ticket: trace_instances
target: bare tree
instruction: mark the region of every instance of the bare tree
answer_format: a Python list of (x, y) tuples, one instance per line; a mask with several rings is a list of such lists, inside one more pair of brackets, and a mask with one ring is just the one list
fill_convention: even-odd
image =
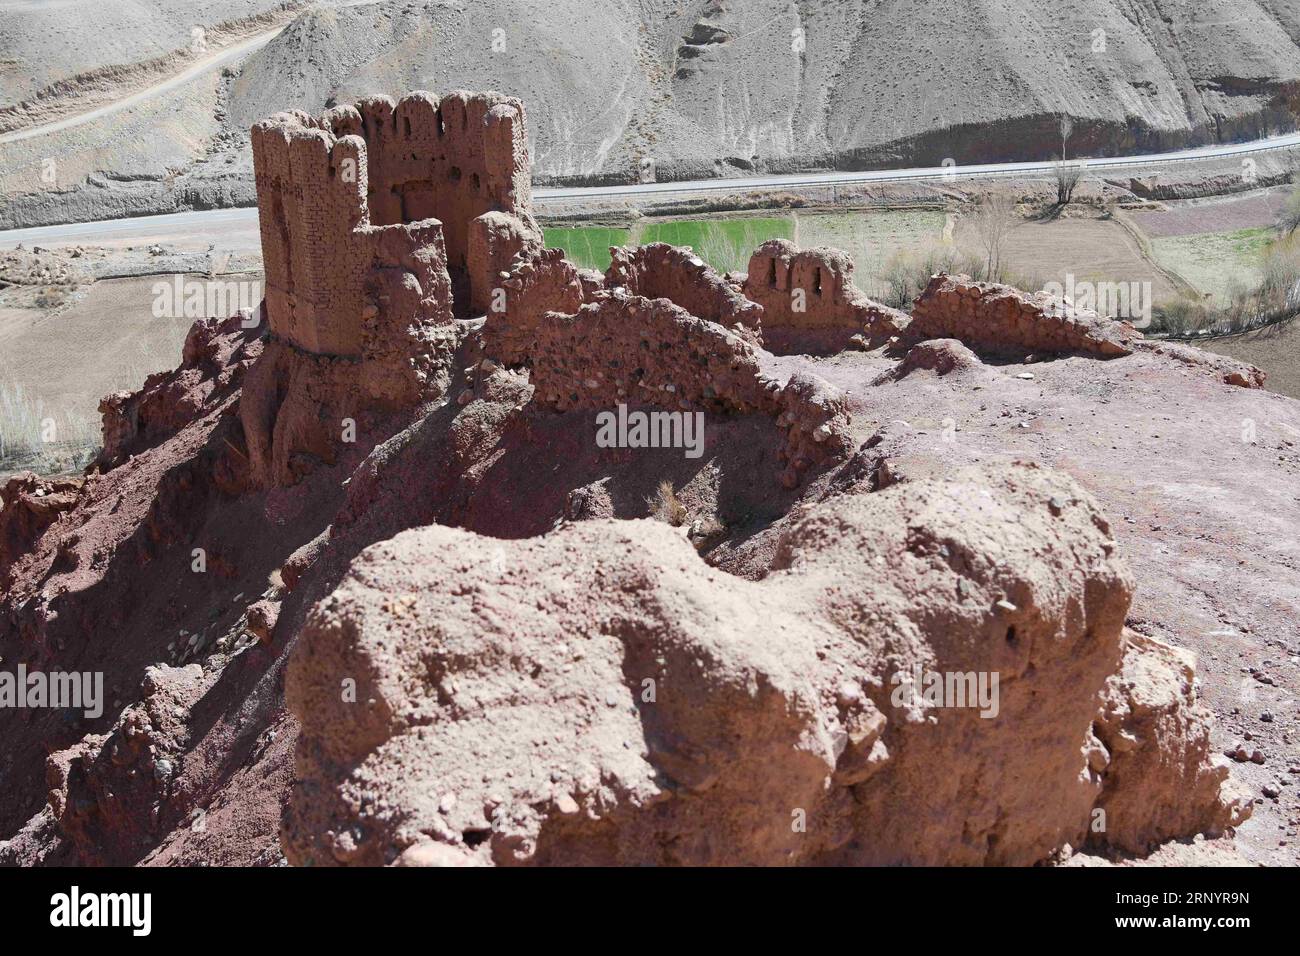
[(1286, 199), (1278, 219), (1278, 226), (1285, 236), (1289, 236), (1300, 228), (1300, 186), (1296, 186)]
[(1057, 206), (1067, 206), (1072, 200), (1073, 194), (1081, 178), (1083, 169), (1082, 165), (1078, 163), (1070, 163), (1060, 159), (1055, 165), (1054, 169), (1058, 190)]
[(1002, 269), (1001, 258), (1003, 243), (1008, 232), (1020, 222), (1015, 195), (1004, 191), (995, 191), (987, 194), (982, 198), (974, 213), (974, 224), (980, 243), (986, 255), (985, 268), (986, 278), (990, 281), (996, 281), (1000, 278)]
[(1059, 121), (1059, 129), (1062, 141), (1062, 146), (1061, 155), (1063, 162), (1067, 155), (1066, 148), (1067, 141), (1073, 131), (1073, 120), (1066, 114), (1061, 114)]

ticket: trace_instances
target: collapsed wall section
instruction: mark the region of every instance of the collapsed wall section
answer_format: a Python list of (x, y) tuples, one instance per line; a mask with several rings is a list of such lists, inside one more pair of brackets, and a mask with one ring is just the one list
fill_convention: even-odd
[(762, 345), (763, 307), (740, 294), (718, 273), (688, 247), (677, 247), (664, 243), (653, 243), (642, 247), (611, 247), (611, 264), (605, 275), (605, 285), (611, 289), (621, 288), (632, 294), (651, 299), (666, 298), (693, 315), (726, 327), (751, 344)]
[(994, 354), (1015, 355), (1027, 352), (1040, 354), (1081, 353), (1104, 357), (1131, 355), (1135, 344), (1144, 337), (1130, 325), (1099, 316), (1095, 312), (1077, 309), (1044, 292), (1026, 293), (1007, 285), (977, 282), (966, 276), (935, 275), (914, 306), (906, 337), (913, 341), (947, 338), (956, 339), (977, 350)]

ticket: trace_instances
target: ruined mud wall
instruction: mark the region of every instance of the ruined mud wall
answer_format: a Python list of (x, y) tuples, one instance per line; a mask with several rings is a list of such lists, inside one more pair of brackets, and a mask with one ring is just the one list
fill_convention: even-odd
[(914, 341), (952, 337), (980, 351), (1001, 354), (1035, 353), (1046, 354), (1078, 352), (1104, 357), (1128, 355), (1142, 335), (1126, 323), (1117, 322), (1090, 311), (1076, 309), (1043, 292), (1027, 293), (1006, 285), (976, 282), (967, 276), (935, 275), (914, 306), (906, 337)]
[[(451, 93), (439, 101), (432, 93), (411, 92), (399, 100), (377, 96), (329, 110), (318, 119), (299, 112), (281, 114), (253, 126), (252, 141), (269, 308), (277, 324), (292, 327), (296, 344), (316, 353), (355, 354), (355, 337), (348, 324), (360, 311), (376, 242), (390, 245), (410, 227), (410, 249), (434, 243), (431, 222), (438, 225), (441, 261), (451, 276), (461, 314), (468, 315), (472, 304), (483, 310), (494, 274), (526, 243), (540, 249), (541, 233), (530, 213), (531, 187), (523, 104), (496, 93)], [(470, 248), (475, 242), (486, 247), (474, 261)], [(510, 246), (505, 252), (493, 249), (498, 240)], [(504, 226), (499, 217), (513, 217)]]
[(672, 246), (664, 242), (634, 248), (622, 247), (611, 248), (611, 265), (605, 275), (605, 285), (611, 289), (622, 287), (629, 293), (649, 298), (666, 298), (695, 316), (725, 326), (747, 341), (760, 345), (763, 307), (747, 299), (730, 286), (724, 277), (709, 266), (689, 248)]
[(452, 92), (440, 99), (428, 92), (414, 91), (397, 100), (382, 96), (365, 98), (352, 107), (335, 107), (320, 120), (337, 135), (360, 135), (365, 141), (370, 172), (366, 194), (371, 221), (377, 225), (414, 222), (432, 218), (443, 222), (446, 259), (459, 299), (473, 298), (479, 311), (486, 307), (484, 287), (470, 276), (486, 277), (470, 270), (475, 221), (486, 213), (502, 213), (521, 219), (521, 227), (540, 243), (540, 231), (531, 217), (531, 176), (524, 107), (520, 100), (495, 93)]
[(621, 290), (584, 291), (579, 271), (556, 250), (548, 250), (538, 261), (521, 263), (505, 284), (510, 308), (500, 315), (489, 313), (483, 328), (483, 351), (508, 366), (527, 366), (537, 400), (559, 411), (613, 408), (619, 404), (657, 406), (671, 410), (701, 410), (721, 414), (767, 413), (787, 435), (780, 476), (787, 488), (797, 485), (803, 472), (817, 462), (846, 456), (850, 452), (849, 418), (843, 393), (810, 374), (783, 378), (763, 364), (766, 353), (727, 328), (694, 315), (665, 298), (650, 299)]
[[(336, 139), (326, 131), (304, 125), (301, 115), (283, 114), (254, 127), (252, 138), (259, 193), (259, 217), (266, 282), (266, 311), (271, 334), (301, 350), (315, 354), (359, 358), (362, 352), (363, 317), (379, 308), (376, 280), (385, 269), (406, 268), (423, 289), (442, 284), (448, 292), (442, 225), (436, 220), (414, 224), (370, 225), (365, 196), (368, 172), (366, 144), (356, 135)], [(405, 316), (391, 316), (391, 321), (424, 323), (442, 318), (442, 302), (435, 308)]]
[(488, 212), (474, 219), (470, 225), (468, 255), (468, 273), (471, 278), (470, 301), (470, 315), (482, 315), (494, 308), (500, 310), (503, 304), (498, 297), (503, 294), (502, 280), (506, 277), (516, 257), (535, 260), (543, 251), (542, 233), (529, 218), (498, 212)]
[[(521, 160), (522, 119), (502, 97), (453, 94), (442, 108), (429, 94), (410, 94), (396, 104), (381, 98), (331, 111), (317, 121), (300, 113), (282, 114), (254, 126), (252, 137), (266, 278), (265, 316), (270, 338), (265, 352), (251, 372), (240, 408), (255, 480), (262, 484), (292, 484), (319, 462), (335, 460), (338, 442), (356, 440), (356, 426), (379, 426), (378, 418), (438, 396), (446, 389), (456, 338), (452, 271), (448, 269), (446, 228), (455, 232), (465, 303), (470, 298), (464, 264), (472, 217), (489, 205), (526, 206), (528, 198), (526, 153)], [(511, 216), (504, 229), (496, 220), (482, 224), (482, 261), (486, 270), (531, 242), (528, 224)], [(421, 163), (427, 175), (417, 181), (413, 169)], [(372, 222), (371, 200), (378, 202), (380, 215)], [(450, 174), (465, 164), (464, 182)], [(396, 159), (401, 144), (407, 159)]]
[(801, 352), (829, 354), (851, 347), (855, 338), (868, 347), (879, 346), (907, 325), (907, 315), (874, 302), (852, 284), (854, 264), (848, 254), (832, 248), (817, 248), (801, 251), (789, 240), (775, 239), (763, 243), (751, 257), (743, 290), (745, 297), (763, 306), (763, 338), (765, 347), (778, 354)]

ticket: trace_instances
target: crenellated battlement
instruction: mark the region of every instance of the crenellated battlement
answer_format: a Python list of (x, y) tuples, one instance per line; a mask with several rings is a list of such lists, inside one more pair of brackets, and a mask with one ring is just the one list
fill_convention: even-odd
[(340, 423), (413, 407), (446, 391), (457, 333), (455, 318), (484, 313), (500, 274), (519, 253), (541, 252), (541, 232), (530, 213), (530, 175), (523, 105), (517, 100), (497, 94), (412, 92), (397, 100), (378, 96), (330, 109), (317, 119), (299, 111), (281, 113), (252, 127), (252, 141), (265, 274), (265, 312), (272, 337), (245, 390), (240, 411), (254, 476), (265, 484), (290, 484), (318, 462), (340, 454)]
[[(266, 278), (268, 318), (273, 332), (300, 348), (317, 354), (357, 355), (359, 316), (377, 305), (365, 293), (374, 269), (375, 230), (419, 225), (409, 236), (409, 255), (436, 232), (441, 241), (436, 256), (448, 273), (457, 315), (467, 315), (485, 302), (494, 273), (487, 266), (510, 258), (521, 244), (540, 244), (540, 233), (530, 213), (531, 189), (524, 108), (519, 100), (499, 94), (454, 92), (442, 98), (418, 90), (395, 100), (380, 95), (328, 110), (317, 119), (301, 111), (281, 113), (252, 127), (252, 142)], [(513, 249), (494, 255), (491, 245), (507, 232)], [(501, 215), (517, 217), (517, 228), (502, 230)], [(384, 240), (389, 249), (403, 242), (400, 234)]]

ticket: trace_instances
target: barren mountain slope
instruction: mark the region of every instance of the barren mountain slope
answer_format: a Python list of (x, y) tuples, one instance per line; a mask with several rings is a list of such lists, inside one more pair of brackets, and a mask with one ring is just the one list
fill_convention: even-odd
[[(590, 5), (562, 0), (545, 6), (512, 0), (466, 4), (455, 1), (422, 5), (381, 4), (310, 13), (250, 61), (232, 96), (231, 123), (239, 124), (276, 108), (321, 109), (328, 101), (405, 87), (494, 86), (532, 103), (537, 160), (543, 175), (568, 176), (628, 167), (645, 155), (654, 159), (662, 172), (729, 162), (736, 169), (894, 162), (1043, 157), (1060, 151), (1055, 118), (1063, 112), (1076, 118), (1075, 148), (1092, 152), (1155, 148), (1256, 134), (1285, 121), (1281, 94), (1300, 77), (1296, 3), (1236, 1), (1212, 5), (1170, 0), (1129, 4), (1100, 0), (1066, 6), (1050, 0), (982, 0), (962, 4), (856, 0), (757, 0), (745, 3), (699, 0), (684, 7), (660, 2)], [(989, 124), (1010, 124), (1015, 136), (988, 137)]]
[[(1300, 0), (1141, 0), (910, 2), (899, 0), (611, 0), (596, 6), (579, 0), (430, 0), (422, 2), (350, 2), (313, 4), (269, 43), (188, 86), (218, 84), (217, 98), (200, 104), (172, 89), (112, 117), (21, 142), (0, 143), (0, 167), (17, 172), (1, 180), (0, 226), (9, 227), (251, 202), (251, 170), (241, 161), (252, 122), (282, 109), (318, 111), (332, 103), (404, 89), (497, 89), (528, 101), (535, 173), (544, 181), (629, 181), (648, 172), (660, 180), (794, 170), (1047, 158), (1060, 153), (1059, 116), (1074, 117), (1067, 155), (1114, 155), (1257, 137), (1295, 127), (1300, 84)], [(82, 81), (10, 116), (10, 127), (75, 114), (140, 81), (124, 64), (149, 62), (160, 77), (158, 57), (184, 48), (193, 25), (259, 14), (281, 4), (246, 2), (165, 5), (146, 17), (136, 4), (113, 25), (70, 41), (64, 22), (72, 10), (117, 10), (117, 5), (58, 5), (35, 18), (24, 3), (0, 7), (0, 109), (85, 69), (109, 68), (89, 92)], [(133, 150), (170, 111), (199, 112), (211, 131), (191, 140), (191, 155), (171, 165), (163, 178)], [(40, 160), (59, 160), (58, 183), (42, 181)]]
[(89, 72), (107, 68), (122, 69), (187, 49), (214, 27), (295, 5), (276, 0), (47, 0), (3, 0), (0, 9), (0, 109), (23, 102), (51, 86)]
[(245, 130), (260, 118), (291, 107), (317, 111), (329, 102), (351, 102), (364, 95), (401, 89), (496, 89), (528, 94), (530, 103), (548, 104), (530, 117), (539, 160), (559, 173), (586, 174), (604, 168), (610, 147), (624, 135), (634, 115), (649, 99), (649, 84), (638, 48), (640, 29), (634, 5), (621, 1), (597, 5), (571, 0), (557, 0), (544, 5), (518, 0), (488, 0), (474, 3), (416, 4), (383, 3), (334, 9), (317, 7), (301, 15), (268, 47), (252, 57), (232, 85), (228, 124)]

